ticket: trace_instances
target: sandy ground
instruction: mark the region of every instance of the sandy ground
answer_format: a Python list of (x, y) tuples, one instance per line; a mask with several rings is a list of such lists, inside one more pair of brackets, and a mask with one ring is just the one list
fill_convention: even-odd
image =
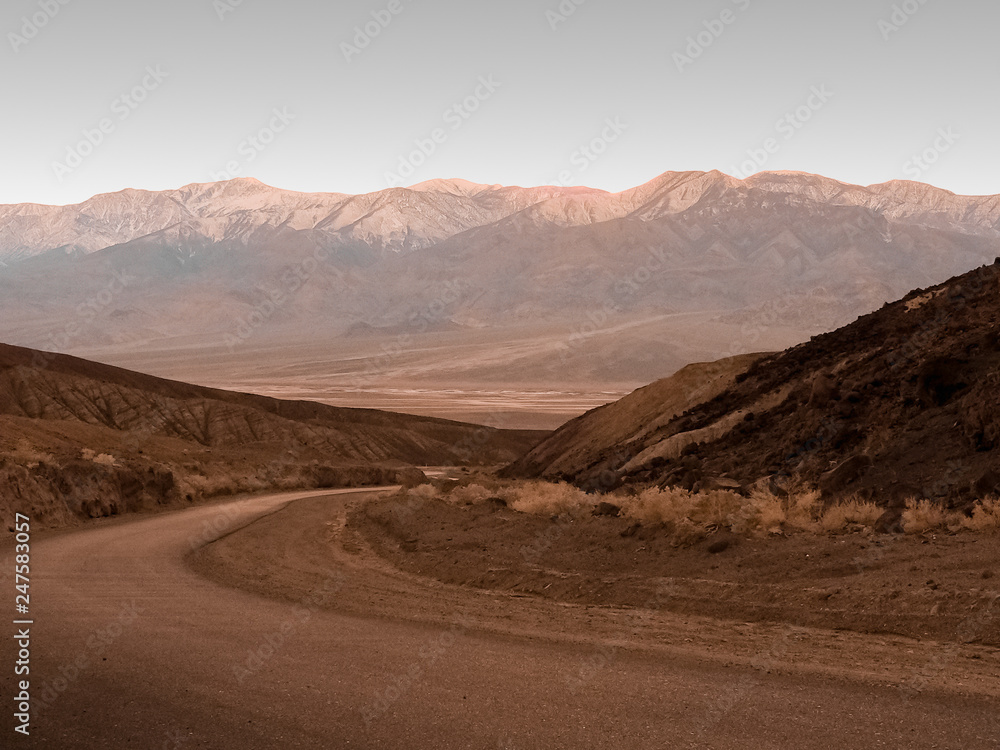
[[(399, 748), (545, 750), (668, 748), (699, 750), (854, 749), (995, 750), (1000, 734), (995, 662), (961, 659), (939, 643), (720, 621), (659, 611), (587, 606), (450, 585), (402, 572), (371, 551), (344, 521), (366, 501), (363, 494), (330, 491), (259, 497), (139, 519), (118, 519), (83, 530), (38, 534), (32, 546), (32, 738), (3, 747), (113, 748)], [(14, 695), (14, 671), (2, 670), (0, 693)], [(200, 576), (190, 564), (220, 581), (232, 577), (237, 589)], [(1, 651), (12, 657), (13, 639)]]
[[(207, 547), (190, 561), (198, 571), (215, 580), (266, 596), (298, 597), (318, 584), (331, 565), (351, 572), (333, 608), (396, 619), (444, 622), (457, 617), (475, 627), (500, 633), (590, 644), (595, 650), (595, 669), (606, 669), (620, 649), (665, 653), (728, 665), (754, 666), (766, 672), (819, 675), (892, 687), (909, 697), (940, 692), (1000, 697), (1000, 651), (995, 646), (996, 623), (983, 614), (988, 597), (980, 596), (968, 614), (955, 609), (929, 616), (943, 588), (926, 585), (926, 615), (905, 626), (909, 613), (891, 620), (891, 608), (880, 616), (855, 617), (827, 601), (852, 589), (842, 573), (837, 584), (842, 593), (827, 597), (814, 572), (846, 565), (861, 552), (859, 540), (832, 539), (807, 561), (802, 540), (771, 541), (782, 553), (767, 561), (766, 549), (742, 542), (715, 556), (696, 548), (677, 555), (653, 552), (655, 539), (619, 536), (619, 522), (603, 518), (554, 538), (542, 558), (511, 572), (522, 546), (531, 545), (552, 522), (487, 507), (459, 508), (431, 502), (415, 509), (390, 498), (368, 505), (363, 498), (338, 509), (320, 501), (302, 500)], [(994, 543), (959, 539), (962, 561), (932, 572), (914, 571), (908, 578), (940, 578), (946, 592), (967, 570), (976, 572), (969, 588), (990, 589), (977, 544), (988, 558)], [(930, 564), (945, 548), (908, 539), (870, 561), (867, 590), (874, 597), (880, 581), (889, 576), (886, 560), (911, 560), (918, 554)], [(621, 554), (599, 553), (592, 542), (600, 535), (603, 547), (621, 545)], [(404, 525), (394, 529), (385, 516), (395, 510)], [(671, 558), (679, 563), (672, 573), (665, 568)], [(767, 598), (755, 607), (753, 600), (766, 592)]]
[(440, 500), (417, 501), (385, 498), (353, 514), (350, 520), (378, 553), (402, 569), (454, 584), (542, 597), (563, 602), (635, 607), (657, 597), (664, 609), (680, 614), (881, 634), (963, 643), (966, 658), (987, 657), (1000, 640), (1000, 536), (981, 534), (904, 536), (850, 534), (773, 536), (754, 539), (719, 533), (688, 547), (676, 548), (663, 527), (642, 527), (628, 519), (590, 516), (547, 518), (515, 512), (488, 502), (464, 507)]

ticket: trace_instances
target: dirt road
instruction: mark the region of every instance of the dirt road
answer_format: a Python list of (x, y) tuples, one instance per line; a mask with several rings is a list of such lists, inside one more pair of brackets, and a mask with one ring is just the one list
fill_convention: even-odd
[[(362, 499), (357, 490), (262, 497), (38, 538), (33, 545), (32, 734), (27, 740), (12, 731), (13, 655), (4, 647), (3, 696), (9, 710), (0, 746), (54, 748), (499, 748), (996, 748), (1000, 739), (1000, 701), (968, 686), (919, 693), (873, 679), (851, 679), (850, 670), (793, 668), (800, 655), (833, 647), (804, 629), (754, 633), (745, 638), (730, 625), (659, 620), (660, 645), (623, 636), (645, 622), (645, 616), (515, 598), (420, 581), (364, 553), (342, 525), (346, 507)], [(944, 657), (929, 647), (906, 658), (932, 672)], [(234, 582), (232, 562), (254, 563)]]

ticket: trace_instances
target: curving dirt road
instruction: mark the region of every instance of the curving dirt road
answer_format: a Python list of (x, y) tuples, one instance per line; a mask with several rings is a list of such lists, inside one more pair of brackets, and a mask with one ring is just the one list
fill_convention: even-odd
[[(802, 630), (742, 630), (731, 625), (538, 602), (449, 587), (400, 574), (361, 549), (342, 524), (346, 507), (364, 497), (355, 490), (261, 497), (38, 538), (33, 545), (32, 687), (35, 713), (30, 740), (13, 733), (11, 717), (3, 723), (1, 747), (59, 748), (561, 748), (996, 748), (1000, 742), (1000, 701), (971, 684), (918, 693), (901, 688), (899, 670), (881, 683), (852, 662), (838, 672), (837, 663), (899, 652), (926, 671), (946, 670), (949, 652), (909, 642), (870, 645)], [(223, 584), (233, 562), (253, 563), (250, 549), (275, 564), (245, 569), (239, 589)], [(1, 683), (9, 714), (14, 685), (6, 646)], [(299, 542), (264, 550), (272, 524)], [(988, 680), (989, 668), (968, 679)], [(316, 530), (315, 517), (329, 519)]]

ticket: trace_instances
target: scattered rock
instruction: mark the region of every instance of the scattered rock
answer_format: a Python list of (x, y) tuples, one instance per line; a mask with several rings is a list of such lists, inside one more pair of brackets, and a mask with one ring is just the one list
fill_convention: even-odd
[(819, 479), (819, 487), (825, 499), (841, 494), (848, 486), (862, 477), (866, 471), (874, 465), (871, 458), (865, 455), (856, 455), (849, 458), (832, 470), (821, 475)]
[(708, 545), (707, 550), (710, 554), (719, 554), (726, 551), (731, 545), (731, 540), (727, 539), (720, 539)]
[(874, 525), (874, 532), (880, 534), (899, 534), (903, 533), (902, 516), (905, 509), (902, 507), (894, 507), (887, 510), (877, 519)]
[(973, 485), (974, 492), (978, 498), (984, 498), (988, 496), (1000, 494), (1000, 472), (991, 468), (982, 473)]
[(812, 409), (819, 409), (824, 407), (832, 400), (839, 399), (839, 392), (836, 381), (830, 373), (819, 373), (812, 381), (811, 391), (807, 406)]
[(701, 488), (703, 491), (722, 490), (727, 490), (737, 492), (742, 491), (743, 487), (741, 483), (737, 480), (725, 477), (711, 477), (702, 481)]
[(620, 506), (607, 502), (599, 502), (592, 512), (592, 516), (605, 517), (617, 517), (621, 515), (622, 510)]
[(918, 372), (917, 393), (923, 405), (928, 407), (935, 406), (940, 407), (946, 404), (960, 391), (968, 387), (964, 370), (968, 363), (953, 357), (937, 357), (929, 360), (922, 365)]

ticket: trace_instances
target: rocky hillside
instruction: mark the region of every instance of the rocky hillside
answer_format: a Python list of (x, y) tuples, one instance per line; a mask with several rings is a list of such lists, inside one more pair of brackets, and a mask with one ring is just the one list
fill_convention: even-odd
[(506, 476), (529, 476), (550, 479), (571, 478), (599, 462), (610, 446), (641, 444), (647, 437), (688, 409), (714, 397), (734, 384), (737, 376), (765, 354), (743, 355), (714, 362), (688, 365), (675, 374), (636, 391), (620, 400), (589, 412), (571, 421), (503, 471)]
[[(642, 411), (627, 410), (628, 403), (646, 398), (641, 391), (614, 408), (631, 416), (631, 425), (605, 428), (599, 450), (593, 434), (613, 407), (590, 414), (556, 433), (507, 471), (522, 476), (560, 476), (595, 489), (623, 483), (672, 485), (688, 488), (765, 486), (779, 493), (796, 486), (818, 486), (829, 501), (855, 494), (898, 509), (909, 498), (928, 498), (958, 509), (1000, 490), (1000, 259), (995, 263), (930, 288), (917, 290), (848, 326), (778, 354), (760, 357), (715, 396), (709, 383), (705, 399), (674, 416), (676, 400)], [(592, 425), (580, 451), (567, 463), (582, 425)]]
[(168, 502), (191, 501), (214, 494), (274, 488), (330, 486), (388, 482), (420, 475), (409, 466), (503, 463), (518, 457), (542, 436), (538, 433), (506, 431), (449, 421), (361, 409), (346, 409), (216, 390), (166, 380), (61, 355), (0, 344), (0, 481), (1, 509), (28, 508), (39, 521), (57, 524), (78, 517), (114, 514)]

